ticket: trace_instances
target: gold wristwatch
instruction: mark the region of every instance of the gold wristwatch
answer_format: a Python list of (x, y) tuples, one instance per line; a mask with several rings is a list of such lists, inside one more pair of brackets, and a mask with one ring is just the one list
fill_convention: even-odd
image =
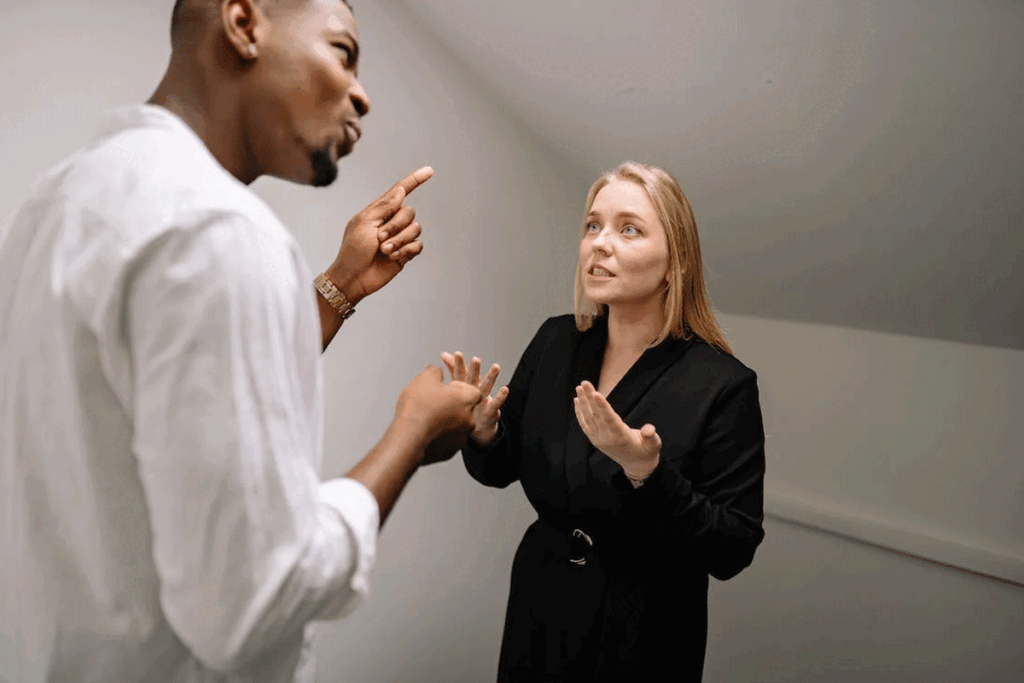
[(323, 296), (328, 303), (340, 314), (342, 323), (350, 317), (355, 311), (354, 306), (326, 275), (326, 273), (322, 273), (315, 278), (314, 283), (315, 287)]

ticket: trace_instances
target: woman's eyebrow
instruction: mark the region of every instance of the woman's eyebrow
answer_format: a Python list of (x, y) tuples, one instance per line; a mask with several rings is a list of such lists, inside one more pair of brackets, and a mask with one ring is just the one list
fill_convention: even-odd
[[(630, 211), (618, 211), (620, 212), (615, 212), (614, 217), (619, 218), (626, 218), (638, 220), (645, 223), (645, 219), (637, 213)], [(587, 214), (587, 219), (594, 217), (601, 217), (601, 212), (592, 211)]]

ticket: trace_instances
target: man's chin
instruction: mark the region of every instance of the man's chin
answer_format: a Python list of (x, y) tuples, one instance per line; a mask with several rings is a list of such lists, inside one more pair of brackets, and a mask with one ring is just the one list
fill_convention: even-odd
[(337, 166), (336, 165), (330, 170), (317, 171), (309, 184), (313, 187), (321, 188), (323, 187), (327, 187), (333, 184), (337, 178), (338, 174)]
[[(315, 187), (326, 187), (332, 184), (336, 179), (338, 175), (338, 169), (337, 162), (333, 157), (330, 148), (322, 148), (312, 152), (310, 158), (313, 174), (309, 184)], [(343, 156), (348, 150), (341, 150)]]

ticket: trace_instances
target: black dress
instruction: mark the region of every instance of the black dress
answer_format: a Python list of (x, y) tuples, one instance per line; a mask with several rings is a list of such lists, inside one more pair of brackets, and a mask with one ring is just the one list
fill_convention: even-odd
[(498, 438), (488, 449), (464, 448), (464, 462), (472, 477), (489, 486), (504, 487), (517, 480), (540, 517), (527, 530), (515, 554), (498, 674), (499, 682), (592, 681), (701, 681), (706, 643), (708, 575), (726, 581), (748, 566), (763, 536), (764, 435), (755, 373), (733, 357), (699, 340), (668, 340), (644, 352), (606, 398), (631, 428), (653, 423), (663, 442), (660, 464), (644, 485), (634, 490), (617, 464), (593, 448), (579, 426), (572, 407), (576, 386), (585, 378), (597, 386), (607, 335), (607, 321), (602, 316), (589, 331), (578, 333), (571, 314), (547, 319), (526, 349), (509, 383), (510, 393), (502, 410)]

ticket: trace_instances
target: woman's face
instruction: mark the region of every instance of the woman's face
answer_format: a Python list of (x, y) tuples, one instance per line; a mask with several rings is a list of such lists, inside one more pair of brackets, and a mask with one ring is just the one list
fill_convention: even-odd
[(635, 308), (659, 301), (665, 289), (669, 264), (669, 253), (666, 233), (646, 192), (639, 185), (626, 180), (614, 179), (599, 191), (587, 216), (579, 254), (584, 294), (594, 303)]

